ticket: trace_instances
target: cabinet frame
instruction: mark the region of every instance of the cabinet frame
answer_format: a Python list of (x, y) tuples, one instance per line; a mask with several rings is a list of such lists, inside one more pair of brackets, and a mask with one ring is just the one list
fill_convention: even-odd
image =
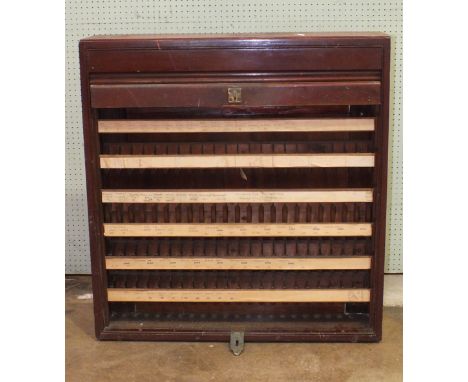
[[(370, 327), (367, 331), (322, 333), (302, 331), (277, 331), (273, 332), (253, 331), (246, 333), (245, 341), (375, 342), (382, 338), (383, 279), (385, 255), (389, 116), (390, 68), (390, 37), (382, 33), (330, 34), (310, 33), (303, 34), (218, 35), (214, 36), (193, 35), (101, 36), (91, 37), (80, 41), (80, 55), (84, 142), (93, 292), (96, 338), (103, 340), (141, 340), (228, 341), (231, 333), (223, 330), (206, 331), (153, 329), (145, 331), (113, 329), (109, 327), (109, 303), (107, 293), (107, 283), (104, 222), (102, 207), (102, 193), (98, 122), (98, 111), (93, 107), (92, 90), (94, 83), (114, 81), (114, 75), (125, 72), (128, 78), (149, 73), (172, 76), (180, 72), (182, 77), (196, 72), (200, 83), (213, 81), (211, 73), (216, 67), (227, 77), (233, 72), (249, 71), (254, 74), (271, 73), (280, 76), (285, 72), (294, 72), (295, 76), (300, 77), (314, 71), (339, 72), (348, 76), (354, 72), (358, 75), (370, 70), (379, 80), (378, 104), (379, 113), (375, 120), (375, 160), (373, 188), (373, 239), (374, 255), (370, 272)], [(168, 64), (172, 52), (181, 57), (195, 57), (194, 66), (178, 60), (175, 66)], [(297, 62), (297, 56), (313, 59), (314, 52), (327, 52), (326, 59), (312, 60), (308, 67), (305, 60)], [(341, 60), (349, 53), (353, 59), (348, 65)], [(264, 60), (276, 53), (284, 60)], [(174, 105), (177, 100), (174, 96), (166, 106)], [(253, 59), (242, 59), (243, 52)], [(159, 62), (154, 57), (163, 57)], [(338, 52), (329, 55), (334, 49)], [(225, 61), (226, 56), (232, 61)]]

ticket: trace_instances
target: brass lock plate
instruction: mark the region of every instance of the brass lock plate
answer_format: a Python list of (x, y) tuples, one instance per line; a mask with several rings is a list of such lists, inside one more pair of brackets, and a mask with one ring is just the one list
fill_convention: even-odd
[(242, 101), (241, 88), (228, 88), (228, 103), (232, 104), (235, 103), (235, 104), (243, 102)]

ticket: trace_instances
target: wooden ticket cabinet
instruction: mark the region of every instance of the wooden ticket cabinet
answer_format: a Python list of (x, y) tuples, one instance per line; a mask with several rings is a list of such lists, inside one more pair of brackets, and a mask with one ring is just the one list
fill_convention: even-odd
[(80, 41), (82, 100), (96, 337), (105, 340), (161, 340), (228, 341), (235, 332), (247, 341), (377, 341), (381, 340), (386, 205), (390, 38), (381, 33), (331, 34), (304, 34), (212, 35), (148, 35), (96, 36)]

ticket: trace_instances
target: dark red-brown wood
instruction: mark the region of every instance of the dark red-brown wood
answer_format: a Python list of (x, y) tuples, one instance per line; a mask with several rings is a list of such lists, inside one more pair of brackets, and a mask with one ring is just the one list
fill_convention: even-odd
[[(304, 33), (297, 34), (96, 36), (80, 41), (80, 58), (88, 207), (96, 337), (100, 339), (228, 341), (231, 324), (244, 322), (247, 341), (309, 341), (366, 342), (379, 341), (382, 336), (382, 312), (388, 146), (390, 38), (382, 33)], [(349, 133), (241, 134), (98, 134), (97, 119), (210, 118), (259, 118), (263, 116), (302, 118), (371, 117), (376, 119), (376, 132)], [(245, 169), (242, 176), (238, 170), (99, 170), (99, 154), (123, 155), (289, 153), (316, 153), (375, 152), (375, 168)], [(310, 203), (163, 205), (101, 204), (101, 189), (107, 188), (337, 188), (374, 188), (374, 203)], [(103, 238), (103, 222), (369, 222), (373, 223), (373, 236), (369, 238), (140, 238)], [(107, 288), (115, 285), (122, 288), (148, 287), (153, 288), (183, 287), (236, 288), (350, 288), (371, 287), (371, 302), (362, 304), (247, 304), (221, 305), (217, 303), (197, 304), (111, 303), (107, 301)], [(372, 256), (371, 271), (277, 271), (177, 272), (105, 271), (105, 255), (113, 256)], [(242, 88), (242, 101), (229, 105), (226, 92), (229, 87)], [(151, 328), (139, 330), (138, 320), (150, 320)], [(171, 320), (182, 319), (177, 328), (171, 328)]]
[[(274, 53), (269, 49), (225, 49), (214, 51), (201, 48), (189, 50), (123, 49), (108, 51), (94, 50), (89, 52), (88, 58), (90, 67), (92, 73), (124, 72), (128, 73), (177, 72), (241, 72), (294, 71), (374, 70), (380, 69), (382, 61), (382, 51), (378, 48), (366, 48), (346, 47), (339, 49), (324, 47), (311, 47), (306, 49), (302, 48), (276, 49)], [(210, 59), (206, 60), (209, 55)]]
[(151, 84), (91, 85), (91, 92), (92, 107), (97, 108), (115, 108), (132, 107), (136, 108), (155, 107), (201, 107), (218, 108), (227, 104), (226, 88), (242, 88), (242, 99), (238, 104), (247, 107), (333, 105), (340, 105), (353, 103), (355, 105), (375, 105), (380, 103), (380, 83), (376, 81), (355, 82), (323, 82), (301, 83), (262, 83), (252, 84), (247, 83), (186, 84)]

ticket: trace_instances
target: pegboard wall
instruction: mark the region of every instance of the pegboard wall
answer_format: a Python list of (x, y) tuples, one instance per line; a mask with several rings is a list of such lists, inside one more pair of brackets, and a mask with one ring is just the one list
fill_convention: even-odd
[(78, 41), (82, 38), (97, 34), (186, 33), (294, 32), (326, 31), (380, 31), (392, 35), (392, 97), (390, 129), (390, 166), (389, 170), (386, 273), (402, 273), (402, 89), (402, 0), (374, 1), (342, 0), (316, 1), (274, 1), (238, 0), (234, 1), (210, 0), (66, 0), (66, 238), (66, 274), (90, 274), (90, 268), (84, 162), (79, 74)]

